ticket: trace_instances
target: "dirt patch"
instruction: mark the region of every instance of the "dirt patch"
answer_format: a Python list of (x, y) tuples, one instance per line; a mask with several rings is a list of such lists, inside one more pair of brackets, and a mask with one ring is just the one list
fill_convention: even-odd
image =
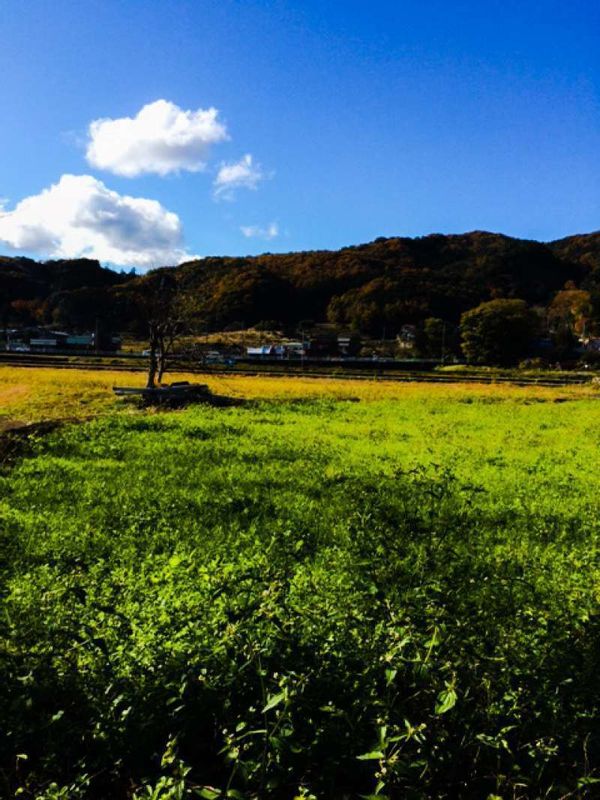
[(16, 428), (20, 427), (21, 423), (8, 417), (4, 417), (0, 416), (0, 435), (6, 431)]
[(59, 420), (41, 422), (30, 424), (22, 423), (5, 419), (0, 419), (0, 469), (8, 466), (18, 457), (25, 455), (31, 448), (34, 441), (39, 437), (47, 434), (58, 428), (64, 422)]
[(0, 386), (0, 406), (7, 406), (21, 402), (31, 394), (31, 388), (25, 384), (20, 383), (18, 384), (4, 384)]

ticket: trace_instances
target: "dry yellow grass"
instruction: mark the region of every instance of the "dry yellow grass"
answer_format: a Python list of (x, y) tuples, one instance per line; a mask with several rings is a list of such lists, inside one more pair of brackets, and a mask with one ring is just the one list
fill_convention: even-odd
[[(368, 380), (344, 380), (321, 378), (250, 376), (203, 376), (184, 374), (171, 374), (168, 379), (206, 382), (212, 391), (218, 394), (250, 399), (289, 399), (308, 398), (357, 399), (363, 401), (409, 398), (445, 397), (456, 400), (468, 397), (478, 398), (555, 400), (559, 398), (582, 398), (599, 394), (591, 387), (548, 388), (544, 387), (519, 387), (505, 384), (489, 386), (474, 384), (455, 384), (445, 385)], [(84, 370), (36, 369), (0, 366), (0, 429), (16, 423), (26, 423), (55, 419), (86, 418), (125, 408), (132, 408), (113, 396), (112, 387), (116, 385), (142, 386), (145, 379), (144, 373)]]

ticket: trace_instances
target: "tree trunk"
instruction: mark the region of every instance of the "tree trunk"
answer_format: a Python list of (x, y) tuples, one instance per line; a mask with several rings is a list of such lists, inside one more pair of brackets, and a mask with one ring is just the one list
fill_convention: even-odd
[(154, 326), (150, 325), (150, 334), (149, 349), (150, 349), (148, 370), (147, 377), (146, 388), (151, 389), (156, 388), (156, 377), (158, 369), (158, 361), (157, 357), (158, 343), (158, 338)]
[(165, 354), (160, 352), (158, 360), (158, 365), (157, 380), (158, 384), (161, 384), (166, 367)]
[(149, 365), (148, 369), (147, 378), (146, 388), (151, 389), (156, 388), (156, 380), (157, 368), (158, 368), (155, 350), (151, 347), (150, 354)]
[(157, 381), (158, 385), (162, 383), (163, 376), (166, 369), (166, 356), (167, 354), (166, 349), (165, 336), (162, 329), (158, 337), (157, 358), (158, 368)]
[(176, 334), (176, 322), (167, 321), (165, 322), (154, 322), (150, 324), (150, 358), (147, 388), (155, 388), (157, 384), (161, 384), (168, 365), (168, 357), (172, 350)]

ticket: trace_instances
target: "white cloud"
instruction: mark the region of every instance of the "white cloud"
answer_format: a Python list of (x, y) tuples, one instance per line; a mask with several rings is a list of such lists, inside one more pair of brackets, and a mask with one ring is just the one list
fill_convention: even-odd
[(275, 238), (279, 235), (279, 227), (277, 223), (273, 222), (266, 226), (262, 227), (257, 225), (241, 226), (240, 230), (246, 238), (258, 238), (266, 240), (271, 240)]
[(218, 118), (218, 109), (183, 110), (174, 103), (161, 99), (143, 107), (134, 118), (126, 117), (115, 119), (106, 118), (93, 121), (89, 127), (89, 139), (86, 155), (87, 160), (92, 166), (126, 177), (134, 177), (142, 174), (153, 173), (162, 176), (183, 170), (194, 172), (204, 169), (210, 146), (229, 139), (226, 127)]
[(65, 174), (57, 183), (37, 194), (21, 200), (12, 211), (0, 210), (0, 242), (16, 249), (59, 258), (88, 257), (122, 266), (149, 267), (176, 264), (191, 257), (184, 251), (181, 221), (179, 217), (154, 200), (121, 195), (109, 189), (100, 181), (89, 175), (71, 175)]
[(215, 198), (233, 199), (235, 191), (240, 188), (256, 189), (259, 182), (267, 177), (263, 171), (261, 165), (253, 162), (253, 158), (251, 154), (246, 154), (237, 162), (222, 163), (213, 183)]

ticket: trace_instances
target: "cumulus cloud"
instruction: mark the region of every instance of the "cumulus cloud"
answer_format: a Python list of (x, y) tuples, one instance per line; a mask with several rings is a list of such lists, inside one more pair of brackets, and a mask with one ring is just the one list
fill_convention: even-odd
[(109, 189), (100, 181), (89, 175), (67, 175), (41, 193), (26, 198), (19, 202), (13, 210), (0, 210), (0, 242), (15, 249), (59, 258), (88, 257), (121, 266), (135, 266), (144, 268), (178, 263), (191, 257), (184, 251), (182, 229), (179, 217), (154, 200), (121, 195)]
[(127, 177), (151, 173), (163, 176), (183, 170), (194, 172), (204, 169), (210, 147), (229, 138), (226, 127), (218, 118), (218, 110), (214, 108), (191, 110), (183, 110), (174, 103), (161, 99), (144, 106), (135, 117), (105, 118), (93, 121), (89, 127), (89, 139), (86, 154), (87, 162), (94, 167)]
[(262, 227), (257, 225), (241, 226), (240, 230), (246, 238), (258, 238), (266, 240), (271, 240), (275, 238), (279, 235), (279, 227), (277, 223), (273, 222), (266, 226)]
[(226, 199), (233, 199), (236, 190), (240, 188), (256, 189), (259, 182), (263, 180), (266, 176), (260, 164), (254, 163), (253, 158), (251, 154), (246, 154), (237, 162), (222, 163), (213, 183), (215, 197)]

